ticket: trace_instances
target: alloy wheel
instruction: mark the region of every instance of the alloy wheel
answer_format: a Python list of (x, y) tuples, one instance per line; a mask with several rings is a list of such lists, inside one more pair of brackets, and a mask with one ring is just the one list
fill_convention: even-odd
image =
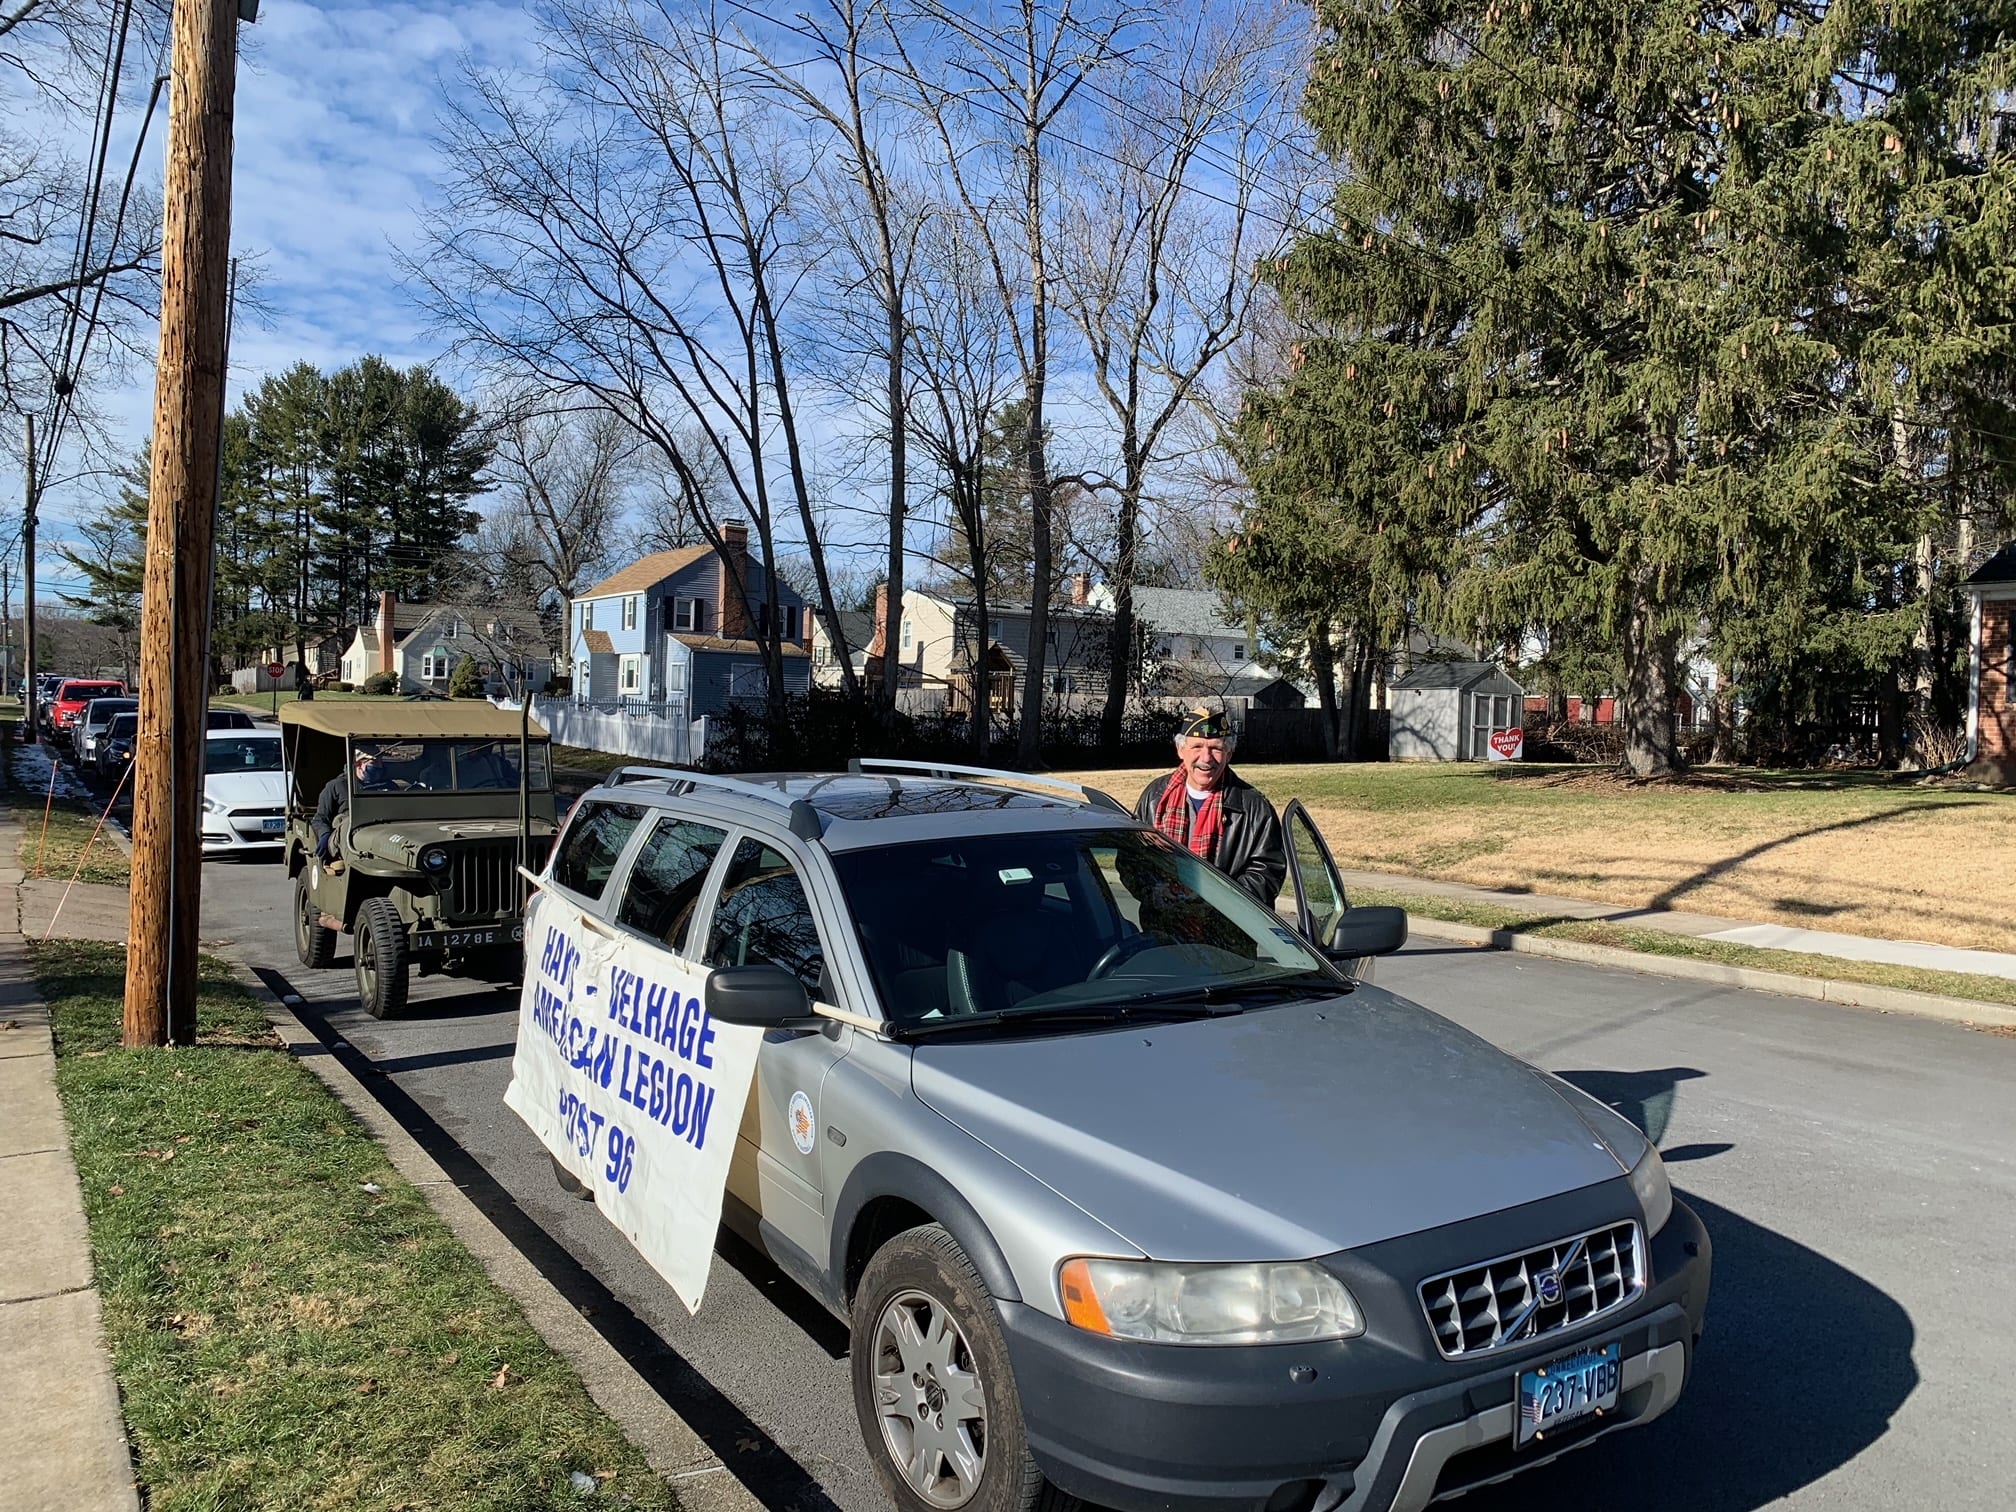
[(983, 1387), (968, 1340), (947, 1306), (922, 1292), (908, 1291), (895, 1296), (883, 1309), (873, 1335), (875, 1390), (885, 1449), (916, 1494), (935, 1507), (951, 1509), (965, 1505), (979, 1490), (986, 1450), (986, 1405)]

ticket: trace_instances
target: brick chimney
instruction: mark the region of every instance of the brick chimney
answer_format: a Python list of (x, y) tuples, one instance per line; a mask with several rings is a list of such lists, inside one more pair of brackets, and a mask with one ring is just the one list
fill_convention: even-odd
[(748, 584), (748, 527), (743, 521), (728, 521), (720, 528), (723, 541), (721, 572), (718, 582), (716, 622), (719, 636), (725, 639), (745, 639), (751, 634), (743, 594), (735, 586)]
[(878, 684), (882, 674), (882, 662), (888, 651), (889, 625), (888, 585), (886, 581), (877, 585), (874, 603), (871, 640), (865, 650), (864, 677), (871, 684)]
[(390, 590), (383, 590), (379, 596), (378, 623), (378, 641), (380, 656), (380, 672), (394, 673), (395, 593)]
[(1087, 572), (1078, 572), (1071, 575), (1071, 602), (1074, 607), (1085, 607), (1090, 603), (1091, 575)]
[(801, 610), (802, 632), (799, 638), (801, 646), (809, 653), (813, 646), (815, 634), (815, 612), (812, 606), (808, 605)]

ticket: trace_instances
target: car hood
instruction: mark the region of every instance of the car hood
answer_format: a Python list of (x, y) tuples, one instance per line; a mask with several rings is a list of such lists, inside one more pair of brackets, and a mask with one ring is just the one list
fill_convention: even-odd
[(212, 773), (205, 777), (205, 796), (230, 808), (280, 808), (285, 804), (285, 774), (279, 771), (247, 771), (232, 773)]
[(1181, 1261), (1310, 1258), (1474, 1217), (1621, 1176), (1625, 1167), (1541, 1074), (1435, 1014), (1374, 987), (1347, 996), (1205, 1020), (1019, 1039), (918, 1043), (912, 1057), (913, 1087), (919, 1099), (1154, 1258)]

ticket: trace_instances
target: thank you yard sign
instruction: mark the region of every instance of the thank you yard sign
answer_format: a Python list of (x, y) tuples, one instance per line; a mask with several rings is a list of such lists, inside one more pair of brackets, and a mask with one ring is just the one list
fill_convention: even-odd
[(597, 1206), (656, 1268), (693, 1312), (701, 1305), (733, 1151), (763, 1034), (758, 1029), (719, 1024), (704, 1010), (704, 974), (639, 941), (611, 936), (554, 893), (536, 893), (526, 916), (526, 964), (512, 1080), (504, 1102), (529, 1125), (563, 1167), (595, 1191)]
[(1520, 760), (1523, 756), (1523, 728), (1499, 729), (1490, 735), (1488, 742), (1488, 761), (1509, 761)]

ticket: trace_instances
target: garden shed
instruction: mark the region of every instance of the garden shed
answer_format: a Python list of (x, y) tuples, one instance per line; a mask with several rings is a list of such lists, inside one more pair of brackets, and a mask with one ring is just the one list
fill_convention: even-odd
[(1390, 686), (1390, 756), (1392, 760), (1446, 761), (1490, 759), (1492, 735), (1522, 728), (1525, 694), (1521, 686), (1496, 664), (1476, 661), (1436, 661), (1420, 663)]

